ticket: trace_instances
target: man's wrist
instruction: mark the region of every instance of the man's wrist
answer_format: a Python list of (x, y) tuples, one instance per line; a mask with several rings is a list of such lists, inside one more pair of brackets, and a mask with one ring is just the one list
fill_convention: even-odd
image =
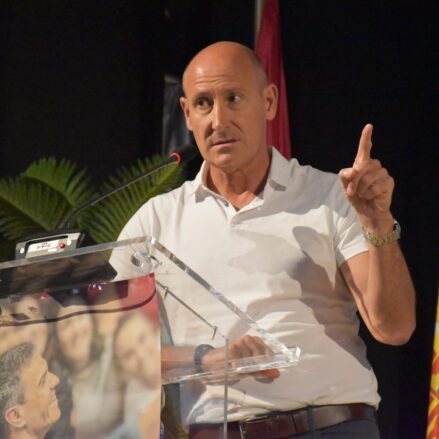
[(363, 227), (363, 233), (365, 238), (367, 242), (375, 247), (380, 247), (391, 243), (400, 239), (401, 229), (400, 224), (393, 218), (393, 226), (391, 230), (383, 234), (374, 232), (367, 230)]
[(389, 211), (376, 217), (369, 217), (365, 215), (358, 215), (363, 228), (365, 230), (373, 235), (385, 235), (393, 230), (394, 222), (394, 218), (391, 212)]
[(214, 349), (214, 347), (208, 344), (200, 344), (195, 348), (194, 355), (193, 359), (195, 367), (198, 373), (199, 373), (203, 372), (202, 361), (204, 356), (209, 352)]

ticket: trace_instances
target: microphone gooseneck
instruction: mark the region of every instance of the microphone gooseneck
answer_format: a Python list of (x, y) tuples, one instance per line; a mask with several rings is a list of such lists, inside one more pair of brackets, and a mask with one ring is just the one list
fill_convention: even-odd
[(127, 182), (120, 185), (108, 192), (94, 197), (75, 208), (55, 231), (46, 231), (23, 238), (21, 241), (16, 243), (15, 250), (16, 259), (29, 258), (62, 252), (69, 250), (73, 250), (84, 245), (90, 245), (92, 243), (88, 236), (82, 231), (78, 229), (71, 229), (70, 225), (81, 211), (107, 198), (113, 194), (146, 177), (169, 165), (174, 164), (178, 165), (182, 162), (187, 162), (195, 157), (198, 152), (198, 148), (192, 144), (186, 144), (175, 152), (171, 153), (169, 157), (163, 162), (151, 170), (136, 177)]
[(78, 215), (81, 211), (96, 204), (117, 192), (135, 183), (167, 166), (174, 164), (178, 165), (182, 162), (187, 162), (193, 159), (198, 154), (198, 150), (195, 144), (186, 144), (179, 149), (179, 150), (172, 152), (166, 160), (151, 170), (144, 174), (142, 174), (118, 186), (112, 190), (103, 194), (98, 195), (83, 203), (73, 210), (70, 214), (59, 226), (60, 229), (69, 228), (71, 223)]

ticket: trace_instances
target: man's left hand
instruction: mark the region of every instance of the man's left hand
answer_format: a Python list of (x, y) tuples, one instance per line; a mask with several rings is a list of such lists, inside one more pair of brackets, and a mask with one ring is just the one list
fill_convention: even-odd
[(339, 173), (340, 178), (347, 197), (356, 211), (363, 226), (368, 230), (375, 230), (384, 227), (388, 228), (394, 221), (390, 212), (390, 208), (394, 186), (394, 180), (382, 166), (378, 160), (371, 158), (372, 138), (373, 125), (367, 124), (363, 129), (359, 143), (357, 154), (354, 162), (351, 168), (342, 169)]

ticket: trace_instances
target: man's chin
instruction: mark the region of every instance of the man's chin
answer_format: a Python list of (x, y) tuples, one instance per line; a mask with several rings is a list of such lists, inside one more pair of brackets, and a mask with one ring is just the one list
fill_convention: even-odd
[(61, 411), (57, 399), (55, 399), (50, 405), (49, 409), (50, 413), (50, 417), (53, 422), (54, 423), (58, 421), (60, 419), (61, 415)]

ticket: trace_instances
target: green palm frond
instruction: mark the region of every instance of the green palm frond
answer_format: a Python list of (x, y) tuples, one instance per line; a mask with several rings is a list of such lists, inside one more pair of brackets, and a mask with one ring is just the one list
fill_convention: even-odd
[[(84, 171), (78, 171), (76, 165), (66, 160), (57, 161), (53, 158), (39, 160), (32, 164), (17, 179), (0, 179), (0, 231), (6, 239), (13, 241), (37, 232), (56, 230), (74, 208), (91, 199), (95, 194)], [(97, 242), (114, 241), (130, 217), (150, 198), (173, 188), (182, 182), (182, 169), (178, 166), (170, 165), (145, 178), (81, 213), (76, 223)], [(101, 189), (104, 193), (156, 167), (164, 160), (164, 156), (155, 155), (151, 158), (140, 160), (132, 167), (119, 169)]]
[[(88, 232), (96, 242), (110, 242), (116, 240), (123, 227), (135, 212), (149, 199), (179, 185), (182, 180), (182, 172), (179, 166), (171, 165), (166, 167), (113, 195), (80, 216), (78, 220), (79, 226)], [(103, 191), (108, 191), (150, 170), (163, 162), (164, 156), (155, 155), (155, 156), (138, 161), (136, 165), (129, 168), (122, 168), (116, 171), (116, 175), (110, 178), (108, 183), (104, 184)]]
[(0, 181), (0, 230), (6, 238), (11, 240), (18, 239), (24, 236), (44, 230), (54, 230), (67, 213), (70, 207), (60, 194), (39, 182), (31, 182), (24, 179), (18, 178), (14, 180), (10, 179)]
[(90, 187), (89, 179), (85, 177), (85, 170), (77, 171), (77, 165), (65, 159), (57, 162), (55, 158), (51, 157), (49, 158), (44, 158), (30, 165), (21, 175), (22, 178), (27, 178), (36, 180), (50, 187), (55, 191), (62, 195), (71, 206), (74, 207), (91, 198), (94, 194)]
[(17, 240), (24, 236), (46, 230), (55, 230), (73, 208), (83, 201), (90, 198), (93, 194), (87, 180), (84, 176), (84, 171), (76, 172), (76, 166), (65, 160), (58, 162), (54, 159), (43, 159), (31, 165), (17, 179), (6, 179), (0, 180), (0, 231), (6, 239)]

